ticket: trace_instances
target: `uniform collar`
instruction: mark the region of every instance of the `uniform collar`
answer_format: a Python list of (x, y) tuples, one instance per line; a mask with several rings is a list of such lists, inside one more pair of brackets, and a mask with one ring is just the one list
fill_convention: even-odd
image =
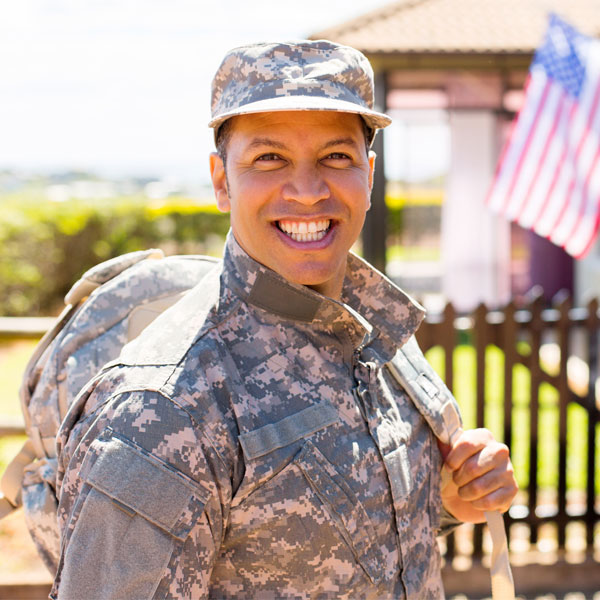
[(395, 347), (403, 345), (416, 331), (425, 315), (424, 309), (382, 274), (356, 255), (349, 253), (341, 300), (337, 301), (322, 295), (308, 287), (291, 283), (277, 273), (254, 260), (244, 251), (230, 230), (225, 247), (223, 276), (227, 287), (249, 304), (283, 318), (319, 326), (349, 326), (355, 346), (361, 341), (366, 333), (384, 338)]

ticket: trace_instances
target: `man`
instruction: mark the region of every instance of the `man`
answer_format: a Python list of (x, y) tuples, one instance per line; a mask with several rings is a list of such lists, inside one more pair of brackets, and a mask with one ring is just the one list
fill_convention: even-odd
[(421, 309), (390, 282), (349, 251), (359, 235), (369, 204), (375, 158), (369, 147), (376, 130), (389, 124), (389, 118), (372, 110), (372, 71), (363, 54), (322, 40), (241, 47), (229, 52), (213, 82), (212, 112), (218, 151), (209, 160), (218, 207), (232, 215), (223, 263), (125, 349), (119, 359), (79, 397), (59, 435), (59, 518), (62, 529), (62, 556), (52, 595), (61, 598), (442, 598), (436, 535), (461, 521), (482, 522), (484, 510), (506, 510), (517, 491), (507, 450), (485, 430), (466, 431), (452, 447), (442, 447), (453, 481), (440, 492), (441, 454), (431, 429), (386, 366), (411, 339), (424, 315)]

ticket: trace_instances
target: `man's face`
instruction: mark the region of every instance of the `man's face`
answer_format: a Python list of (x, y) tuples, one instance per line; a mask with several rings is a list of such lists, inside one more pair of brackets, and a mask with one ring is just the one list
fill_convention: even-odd
[(339, 297), (344, 277), (347, 253), (359, 236), (370, 203), (374, 158), (374, 153), (367, 154), (361, 118), (356, 114), (325, 111), (289, 111), (234, 116), (227, 149), (227, 175), (221, 158), (215, 154), (211, 155), (211, 173), (219, 210), (231, 212), (231, 224), (236, 240), (251, 257), (275, 271), (291, 282), (308, 286), (330, 297)]

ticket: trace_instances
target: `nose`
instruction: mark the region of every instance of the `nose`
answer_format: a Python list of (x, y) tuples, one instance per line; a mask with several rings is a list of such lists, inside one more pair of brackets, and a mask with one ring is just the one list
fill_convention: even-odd
[(283, 187), (282, 193), (285, 200), (294, 201), (307, 205), (315, 204), (329, 197), (330, 191), (327, 184), (319, 170), (318, 166), (314, 165), (302, 164), (304, 165), (296, 165), (294, 169), (290, 171), (290, 177)]

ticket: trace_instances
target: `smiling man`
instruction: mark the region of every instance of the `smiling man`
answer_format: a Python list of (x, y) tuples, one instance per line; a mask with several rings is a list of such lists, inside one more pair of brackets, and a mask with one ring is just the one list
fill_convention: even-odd
[[(424, 311), (390, 281), (349, 251), (359, 236), (369, 206), (375, 158), (369, 147), (377, 130), (389, 124), (390, 118), (373, 110), (373, 78), (368, 60), (358, 51), (323, 40), (253, 45), (232, 50), (224, 59), (213, 81), (212, 111), (217, 149), (209, 161), (218, 207), (232, 216), (223, 262), (128, 346), (117, 361), (80, 396), (59, 439), (59, 518), (62, 529), (62, 556), (52, 596), (64, 598), (443, 598), (436, 536), (463, 521), (482, 522), (485, 510), (506, 510), (517, 491), (507, 450), (485, 430), (466, 431), (451, 445), (439, 445), (432, 429), (443, 429), (445, 417), (435, 407), (441, 397), (454, 412), (455, 402), (439, 379), (430, 372), (413, 338)], [(423, 407), (411, 398), (401, 381), (407, 355), (423, 367)], [(440, 473), (443, 462), (452, 477), (442, 491)]]
[(252, 258), (296, 284), (307, 285), (331, 298), (339, 298), (346, 270), (347, 254), (359, 235), (368, 209), (375, 156), (367, 150), (363, 122), (357, 114), (321, 111), (284, 111), (233, 116), (229, 128), (226, 159), (216, 154), (211, 155), (211, 170), (218, 206), (222, 211), (231, 211), (231, 226), (236, 240)]

